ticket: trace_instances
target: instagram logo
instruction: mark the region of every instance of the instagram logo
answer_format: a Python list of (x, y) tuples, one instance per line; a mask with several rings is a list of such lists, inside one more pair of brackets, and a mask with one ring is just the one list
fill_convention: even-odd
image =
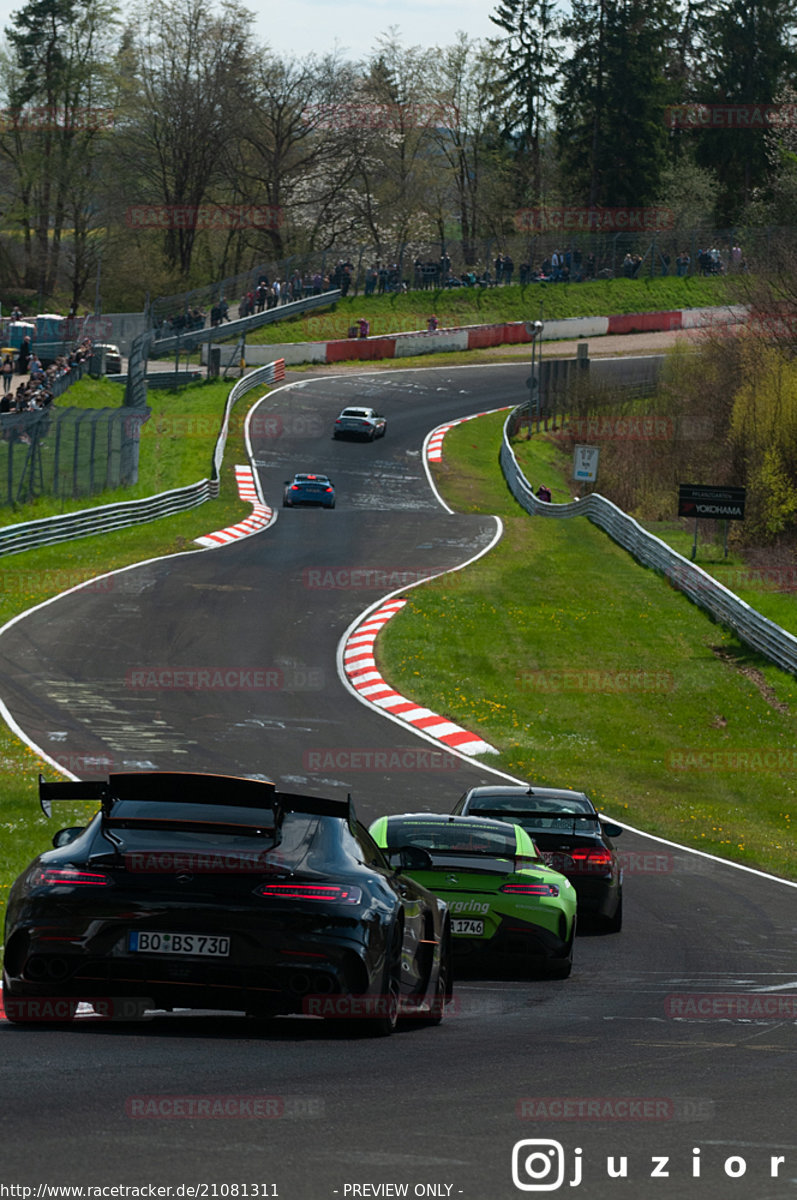
[[(558, 1141), (551, 1139), (524, 1139), (514, 1145), (512, 1155), (512, 1176), (515, 1187), (522, 1191), (531, 1192), (544, 1192), (557, 1190), (564, 1184), (565, 1166), (564, 1148)], [(570, 1185), (575, 1187), (580, 1180), (580, 1149), (576, 1149), (576, 1178)]]

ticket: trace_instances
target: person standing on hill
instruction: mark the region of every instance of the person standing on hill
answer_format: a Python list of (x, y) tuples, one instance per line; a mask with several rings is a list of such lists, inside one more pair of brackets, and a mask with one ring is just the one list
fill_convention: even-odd
[(14, 371), (13, 357), (8, 353), (4, 358), (0, 372), (3, 378), (3, 394), (5, 395), (9, 392), (13, 377)]

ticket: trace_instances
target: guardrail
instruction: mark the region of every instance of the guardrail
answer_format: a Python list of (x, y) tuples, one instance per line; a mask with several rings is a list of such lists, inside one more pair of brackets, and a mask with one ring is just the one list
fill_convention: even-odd
[(532, 515), (559, 518), (585, 516), (643, 564), (661, 573), (675, 586), (718, 621), (733, 630), (741, 640), (788, 672), (797, 675), (797, 638), (755, 610), (698, 566), (677, 553), (611, 502), (597, 493), (564, 504), (549, 503), (539, 500), (522, 472), (509, 442), (509, 430), (521, 407), (511, 412), (505, 422), (500, 457), (501, 468), (510, 491), (521, 506)]
[(11, 555), (31, 549), (112, 531), (185, 511), (203, 503), (212, 497), (211, 482), (205, 479), (186, 487), (158, 494), (142, 500), (123, 502), (13, 525), (0, 530), (0, 555)]
[[(27, 550), (124, 528), (190, 510), (219, 495), (219, 476), (228, 434), (230, 414), (234, 405), (246, 392), (284, 378), (284, 362), (279, 360), (243, 376), (231, 389), (226, 404), (220, 432), (214, 451), (210, 478), (147, 498), (85, 509), (78, 512), (16, 524), (0, 529), (0, 556), (20, 553)], [(131, 417), (137, 410), (128, 410)]]
[(334, 304), (342, 295), (340, 288), (331, 290), (241, 318), (226, 322), (222, 325), (178, 333), (156, 338), (154, 334), (149, 349), (149, 357), (160, 358), (178, 351), (183, 352), (192, 351), (204, 342), (228, 341), (266, 325)]
[[(214, 495), (218, 495), (220, 473), (229, 427), (229, 420), (233, 407), (242, 396), (253, 389), (283, 380), (285, 376), (285, 367), (284, 360), (280, 359), (250, 372), (239, 379), (230, 391), (226, 405), (221, 429), (213, 455), (211, 475), (211, 487), (215, 489)], [(254, 475), (256, 489), (262, 502), (259, 479)]]

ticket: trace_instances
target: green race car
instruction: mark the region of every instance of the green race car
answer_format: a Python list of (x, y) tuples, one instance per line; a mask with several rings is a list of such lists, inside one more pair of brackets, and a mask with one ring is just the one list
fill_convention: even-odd
[(564, 978), (570, 975), (576, 922), (576, 892), (566, 877), (545, 865), (529, 835), (519, 826), (488, 818), (417, 813), (378, 818), (369, 830), (392, 864), (449, 904), (455, 952), (510, 957), (532, 964), (540, 960), (548, 977)]

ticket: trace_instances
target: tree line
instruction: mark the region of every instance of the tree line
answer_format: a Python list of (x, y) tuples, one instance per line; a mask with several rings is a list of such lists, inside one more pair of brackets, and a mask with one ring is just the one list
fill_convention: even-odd
[(478, 266), (485, 238), (500, 246), (520, 230), (542, 228), (550, 208), (669, 210), (677, 225), (793, 224), (797, 202), (795, 10), (784, 0), (574, 0), (565, 12), (550, 0), (500, 0), (492, 14), (496, 37), (476, 42), (461, 32), (449, 46), (429, 49), (405, 45), (389, 30), (362, 63), (335, 54), (285, 58), (256, 43), (251, 14), (234, 0), (212, 6), (203, 0), (143, 3), (124, 15), (107, 0), (29, 0), (16, 11), (4, 35), (0, 132), (0, 266), (5, 287), (90, 305), (97, 286), (118, 305), (139, 306), (144, 298), (236, 274), (261, 261), (306, 257), (366, 245), (375, 259), (390, 260), (400, 247), (456, 246), (463, 266)]

